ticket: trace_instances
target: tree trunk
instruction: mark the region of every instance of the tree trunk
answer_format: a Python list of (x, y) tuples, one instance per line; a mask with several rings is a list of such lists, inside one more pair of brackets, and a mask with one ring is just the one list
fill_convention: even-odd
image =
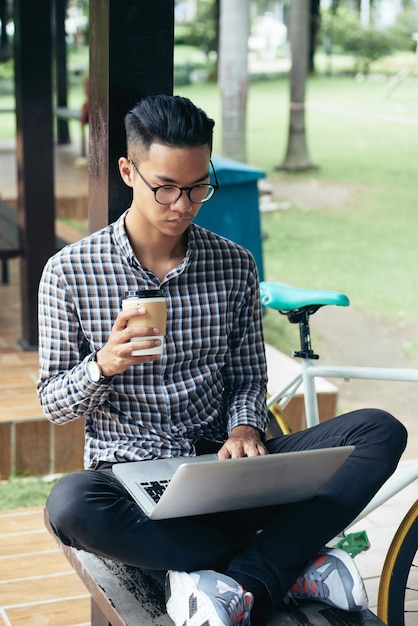
[(315, 74), (315, 55), (317, 47), (318, 41), (318, 36), (320, 29), (321, 23), (320, 4), (320, 0), (310, 0), (310, 24), (309, 29), (310, 35), (308, 57), (308, 74)]
[(310, 20), (309, 3), (305, 0), (293, 0), (291, 6), (289, 34), (292, 54), (292, 61), (290, 77), (290, 95), (289, 128), (287, 152), (284, 163), (276, 168), (280, 170), (297, 171), (303, 171), (314, 167), (309, 158), (307, 147), (305, 127), (305, 97), (308, 62), (309, 38), (309, 24)]
[(220, 13), (219, 77), (221, 90), (222, 106), (222, 155), (242, 161), (246, 161), (246, 121), (248, 78), (247, 60), (248, 52), (249, 20), (249, 0), (221, 0)]

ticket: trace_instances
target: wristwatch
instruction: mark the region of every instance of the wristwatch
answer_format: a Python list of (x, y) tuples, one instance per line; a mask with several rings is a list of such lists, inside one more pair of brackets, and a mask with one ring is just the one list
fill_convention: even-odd
[(102, 383), (106, 381), (110, 378), (103, 375), (102, 371), (99, 364), (97, 362), (97, 352), (95, 352), (90, 358), (86, 364), (86, 368), (88, 376), (92, 382), (97, 383)]

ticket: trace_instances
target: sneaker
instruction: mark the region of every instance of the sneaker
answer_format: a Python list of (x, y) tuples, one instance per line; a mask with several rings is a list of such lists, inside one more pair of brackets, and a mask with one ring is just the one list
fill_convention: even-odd
[(168, 614), (177, 626), (250, 626), (250, 613), (253, 602), (253, 597), (251, 593), (245, 591), (234, 579), (210, 570), (190, 572), (168, 571), (166, 579), (166, 601)]
[(315, 600), (347, 611), (360, 611), (368, 607), (367, 594), (361, 577), (353, 560), (344, 550), (336, 548), (324, 548), (308, 565), (289, 590), (284, 602), (288, 604), (291, 599)]

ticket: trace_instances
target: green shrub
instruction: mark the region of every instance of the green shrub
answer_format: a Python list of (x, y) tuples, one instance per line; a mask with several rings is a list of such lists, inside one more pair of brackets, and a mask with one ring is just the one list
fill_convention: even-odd
[(391, 39), (393, 47), (398, 50), (411, 51), (415, 51), (417, 43), (412, 37), (413, 33), (418, 33), (418, 10), (411, 7), (399, 14), (399, 15), (394, 25), (388, 28), (388, 34)]
[(347, 51), (351, 51), (357, 58), (356, 71), (368, 76), (370, 69), (370, 64), (375, 61), (391, 53), (392, 49), (390, 38), (383, 32), (370, 27), (368, 28), (360, 28), (352, 32), (347, 38)]
[(174, 82), (175, 86), (186, 85), (197, 82), (205, 82), (213, 73), (215, 65), (215, 61), (205, 54), (202, 50), (195, 46), (183, 45), (176, 45), (174, 49)]
[(370, 70), (370, 64), (378, 59), (391, 53), (392, 49), (392, 44), (391, 39), (387, 33), (378, 30), (372, 27), (362, 27), (358, 13), (345, 7), (340, 7), (336, 14), (329, 10), (323, 12), (321, 31), (325, 49), (331, 52), (335, 46), (338, 50), (353, 54), (356, 58), (355, 71), (360, 72), (367, 75)]
[(200, 0), (196, 6), (196, 16), (192, 21), (181, 24), (177, 24), (175, 30), (175, 44), (185, 44), (198, 47), (207, 51), (213, 50), (217, 50), (216, 17), (216, 4), (211, 0)]
[(188, 65), (174, 65), (174, 84), (177, 88), (177, 86), (182, 86), (191, 84), (190, 75), (191, 71), (191, 67)]
[(10, 59), (4, 62), (0, 62), (0, 94), (9, 94), (13, 93), (14, 89), (14, 59)]

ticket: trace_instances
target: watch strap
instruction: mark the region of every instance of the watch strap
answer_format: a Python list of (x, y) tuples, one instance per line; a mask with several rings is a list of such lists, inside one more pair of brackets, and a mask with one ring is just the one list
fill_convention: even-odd
[(97, 361), (97, 351), (96, 351), (90, 356), (89, 361), (93, 361), (96, 363), (99, 373), (100, 371), (100, 376), (98, 380), (93, 382), (97, 382), (99, 384), (109, 381), (112, 377), (107, 377), (103, 375), (101, 368)]

